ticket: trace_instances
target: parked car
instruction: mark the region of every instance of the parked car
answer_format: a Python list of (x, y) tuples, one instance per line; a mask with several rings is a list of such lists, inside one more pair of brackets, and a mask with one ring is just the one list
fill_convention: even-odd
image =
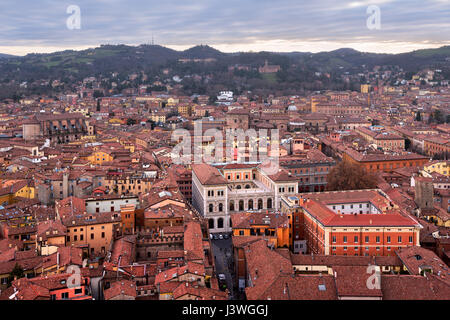
[(220, 241), (221, 240), (223, 239), (223, 235), (221, 233), (219, 236)]
[(229, 239), (229, 235), (228, 234), (224, 234), (224, 239)]
[(226, 282), (226, 278), (224, 274), (218, 274), (218, 279), (219, 289), (223, 291), (227, 288)]

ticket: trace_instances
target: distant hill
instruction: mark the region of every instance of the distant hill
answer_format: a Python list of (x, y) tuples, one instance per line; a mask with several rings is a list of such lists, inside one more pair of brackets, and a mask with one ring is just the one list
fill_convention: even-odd
[(5, 58), (11, 58), (15, 57), (15, 56), (7, 54), (1, 54), (0, 52), (0, 59)]
[(199, 59), (216, 58), (220, 58), (226, 56), (226, 54), (219, 51), (209, 46), (205, 45), (205, 46), (201, 45), (200, 46), (196, 46), (181, 52), (181, 54), (184, 58), (195, 59), (195, 58)]
[[(237, 65), (246, 65), (255, 68), (264, 64), (266, 59), (270, 64), (281, 65), (282, 72), (272, 79), (273, 83), (286, 83), (286, 87), (294, 85), (296, 80), (306, 84), (315, 81), (314, 72), (326, 72), (337, 76), (342, 73), (358, 74), (364, 70), (370, 70), (375, 66), (397, 66), (409, 73), (413, 73), (428, 67), (444, 69), (443, 74), (447, 75), (450, 71), (450, 45), (435, 49), (428, 49), (399, 54), (381, 54), (362, 52), (348, 48), (342, 48), (334, 51), (314, 53), (306, 52), (249, 52), (225, 53), (206, 45), (199, 45), (183, 51), (178, 51), (158, 45), (142, 45), (138, 46), (118, 45), (101, 45), (100, 47), (79, 51), (69, 50), (47, 54), (31, 54), (21, 57), (0, 54), (0, 82), (5, 80), (30, 81), (38, 79), (61, 79), (66, 83), (73, 83), (85, 77), (102, 75), (107, 78), (113, 72), (118, 72), (122, 81), (131, 73), (139, 73), (143, 71), (151, 76), (160, 76), (163, 68), (168, 68), (175, 74), (181, 75), (188, 74), (217, 74), (219, 79), (217, 85), (228, 87), (234, 85), (232, 79), (222, 77), (228, 70), (228, 66)], [(260, 79), (253, 83), (255, 88), (263, 79), (253, 72), (242, 72), (237, 76), (241, 77), (239, 86), (245, 88), (247, 79)], [(197, 63), (181, 64), (177, 61), (182, 58), (193, 59), (215, 58), (217, 62), (206, 65)], [(196, 89), (195, 85), (191, 84), (192, 91)], [(322, 83), (327, 79), (321, 79)]]

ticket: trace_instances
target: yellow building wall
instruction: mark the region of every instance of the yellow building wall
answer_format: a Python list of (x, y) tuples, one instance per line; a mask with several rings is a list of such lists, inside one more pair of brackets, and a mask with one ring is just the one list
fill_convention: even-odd
[(113, 161), (113, 157), (106, 153), (101, 151), (96, 151), (90, 156), (86, 159), (92, 164), (97, 165), (101, 165), (105, 162), (109, 162)]
[(450, 176), (449, 165), (449, 163), (445, 161), (441, 161), (443, 162), (440, 162), (428, 165), (429, 166), (424, 166), (424, 170), (429, 173), (436, 172), (443, 175), (448, 176)]
[(17, 197), (22, 197), (27, 199), (31, 199), (35, 198), (35, 188), (33, 187), (26, 186), (22, 188), (15, 193), (14, 194), (14, 198)]

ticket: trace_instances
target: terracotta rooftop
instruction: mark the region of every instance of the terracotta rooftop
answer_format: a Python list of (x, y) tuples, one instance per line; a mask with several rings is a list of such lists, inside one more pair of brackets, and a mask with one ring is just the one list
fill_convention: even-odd
[(204, 164), (196, 164), (192, 165), (193, 172), (198, 179), (202, 185), (215, 185), (226, 184), (227, 182), (225, 178), (221, 175), (218, 169), (212, 166), (202, 163)]

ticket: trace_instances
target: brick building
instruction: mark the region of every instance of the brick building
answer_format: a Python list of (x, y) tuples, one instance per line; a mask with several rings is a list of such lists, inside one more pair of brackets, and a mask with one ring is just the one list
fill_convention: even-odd
[(421, 226), (413, 217), (404, 213), (380, 190), (356, 190), (352, 191), (326, 192), (282, 197), (282, 212), (291, 215), (292, 235), (291, 248), (296, 252), (296, 245), (305, 239), (309, 253), (328, 255), (364, 255), (379, 256), (394, 255), (394, 250), (411, 246), (419, 246), (419, 233)]

